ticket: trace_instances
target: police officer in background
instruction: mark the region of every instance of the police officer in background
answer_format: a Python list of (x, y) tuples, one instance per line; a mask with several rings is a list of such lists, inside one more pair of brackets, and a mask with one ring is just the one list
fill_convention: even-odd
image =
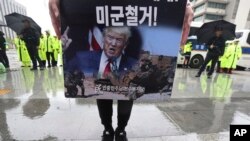
[(183, 50), (185, 58), (183, 65), (183, 68), (188, 68), (189, 67), (189, 63), (192, 49), (192, 42), (188, 41), (186, 45), (184, 47), (184, 52)]
[(61, 48), (61, 42), (58, 38), (57, 36), (52, 37), (54, 38), (53, 50), (54, 62), (52, 62), (52, 66), (55, 67), (56, 67), (58, 63), (58, 59), (59, 57), (58, 56), (60, 52)]
[(8, 58), (6, 54), (6, 41), (4, 37), (4, 34), (1, 30), (0, 33), (0, 62), (4, 64), (2, 65), (6, 66), (4, 67), (8, 69), (9, 67), (9, 62)]
[(46, 64), (46, 59), (47, 61), (46, 53), (45, 44), (44, 46), (45, 42), (45, 40), (44, 42), (45, 38), (43, 34), (42, 34), (40, 38), (40, 42), (39, 49), (38, 53), (41, 60), (45, 68)]
[(24, 28), (21, 33), (20, 35), (21, 39), (25, 42), (27, 49), (29, 53), (29, 55), (32, 61), (33, 67), (32, 66), (31, 70), (37, 70), (37, 61), (39, 62), (40, 70), (43, 70), (44, 68), (44, 67), (43, 63), (42, 63), (38, 53), (39, 39), (39, 35), (35, 32), (38, 32), (33, 28), (31, 27), (30, 22), (29, 20), (25, 20), (23, 21), (24, 25)]
[(211, 78), (211, 76), (214, 71), (215, 66), (217, 61), (218, 61), (220, 55), (221, 57), (224, 53), (225, 47), (225, 40), (222, 36), (223, 32), (223, 28), (221, 27), (217, 27), (214, 29), (215, 35), (215, 36), (210, 39), (207, 44), (208, 48), (208, 52), (204, 62), (200, 69), (195, 77), (200, 77), (201, 74), (205, 69), (207, 65), (211, 60), (212, 62), (211, 67), (208, 73), (208, 78)]
[(51, 37), (50, 31), (47, 30), (46, 32), (46, 36), (44, 38), (44, 46), (46, 51), (46, 55), (48, 64), (48, 68), (49, 67), (53, 66), (53, 64), (55, 61), (53, 50), (54, 49), (53, 45), (54, 47), (54, 39), (52, 35)]
[(22, 63), (22, 67), (30, 67), (31, 62), (30, 57), (28, 53), (27, 49), (24, 42), (20, 37), (18, 34), (17, 36), (14, 40), (14, 43), (16, 47), (18, 55), (19, 61), (23, 62)]

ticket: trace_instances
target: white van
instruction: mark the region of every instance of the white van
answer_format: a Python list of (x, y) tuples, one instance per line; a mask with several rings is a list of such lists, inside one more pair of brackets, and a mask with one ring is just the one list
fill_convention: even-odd
[(242, 56), (237, 65), (240, 67), (247, 68), (245, 69), (250, 69), (250, 29), (246, 30), (237, 30), (236, 33), (236, 38), (240, 40), (240, 44), (242, 48)]
[[(203, 24), (202, 22), (192, 22), (191, 24), (190, 31), (188, 39), (188, 41), (191, 41), (193, 46), (190, 58), (190, 63), (189, 63), (191, 68), (199, 68), (202, 64), (206, 55), (207, 47), (203, 44), (198, 44), (197, 40), (197, 36), (195, 36), (196, 32)], [(181, 52), (179, 52), (178, 57), (177, 63), (178, 65), (182, 65), (184, 61), (185, 58), (182, 54), (181, 56)]]

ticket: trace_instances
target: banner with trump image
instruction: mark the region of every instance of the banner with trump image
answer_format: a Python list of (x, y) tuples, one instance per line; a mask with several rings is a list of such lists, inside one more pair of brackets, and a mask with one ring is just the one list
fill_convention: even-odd
[(107, 99), (130, 100), (140, 99), (155, 100), (163, 100), (169, 98), (171, 94), (175, 73), (177, 57), (180, 46), (183, 22), (187, 0), (70, 0), (61, 0), (60, 5), (62, 43), (63, 47), (64, 73), (64, 78), (65, 96), (69, 98), (84, 98)]

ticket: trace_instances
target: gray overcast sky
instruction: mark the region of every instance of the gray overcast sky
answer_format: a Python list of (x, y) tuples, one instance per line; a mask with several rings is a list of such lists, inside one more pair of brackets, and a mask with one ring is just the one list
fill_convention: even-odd
[(27, 15), (35, 20), (41, 27), (43, 32), (46, 30), (50, 30), (53, 35), (54, 35), (54, 32), (49, 15), (48, 6), (48, 0), (15, 0), (19, 3), (23, 5), (27, 8)]

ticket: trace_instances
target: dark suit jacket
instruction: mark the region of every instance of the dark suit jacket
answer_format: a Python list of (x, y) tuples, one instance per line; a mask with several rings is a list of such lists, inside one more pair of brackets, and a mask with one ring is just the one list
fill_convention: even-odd
[[(70, 60), (66, 62), (64, 70), (67, 72), (73, 71), (76, 70), (80, 70), (85, 73), (92, 73), (97, 74), (99, 70), (100, 60), (101, 62), (101, 56), (102, 52), (90, 51), (81, 51), (76, 53), (75, 57)], [(121, 73), (127, 70), (131, 69), (136, 62), (136, 60), (130, 57), (125, 56), (123, 55), (121, 59), (120, 65), (118, 71), (118, 73)]]
[(215, 46), (212, 50), (210, 47), (208, 49), (210, 54), (219, 55), (217, 56), (222, 56), (224, 54), (225, 48), (225, 39), (222, 37), (218, 37), (220, 38), (213, 36), (215, 37), (213, 37), (208, 41), (207, 45), (209, 46), (213, 44)]
[(27, 28), (26, 28), (21, 31), (21, 35), (24, 37), (20, 38), (24, 41), (27, 46), (38, 46), (40, 41), (39, 39), (39, 35), (37, 34), (35, 29), (31, 27)]
[(4, 37), (2, 36), (4, 35), (0, 35), (0, 49), (1, 51), (5, 51), (6, 49), (5, 41), (6, 43), (6, 41)]

